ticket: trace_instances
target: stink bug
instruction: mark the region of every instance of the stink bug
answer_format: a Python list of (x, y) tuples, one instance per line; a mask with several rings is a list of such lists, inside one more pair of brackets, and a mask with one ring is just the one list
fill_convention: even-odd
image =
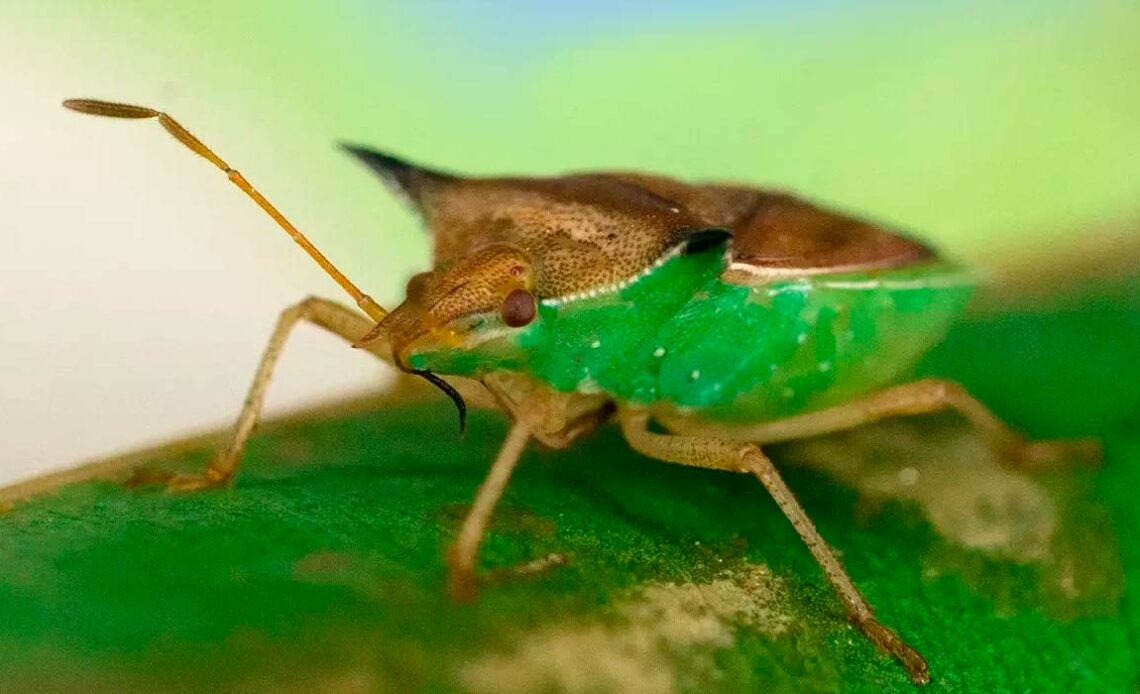
[(560, 449), (614, 420), (633, 449), (661, 461), (754, 475), (772, 495), (836, 590), (851, 621), (879, 648), (897, 659), (917, 684), (931, 679), (925, 658), (876, 617), (760, 446), (834, 432), (890, 417), (952, 409), (964, 416), (1014, 465), (1032, 466), (1097, 450), (1093, 442), (1028, 442), (953, 382), (930, 380), (890, 385), (945, 333), (974, 290), (968, 275), (915, 240), (782, 194), (738, 185), (689, 184), (663, 177), (632, 173), (590, 173), (551, 178), (472, 178), (426, 168), (365, 147), (344, 147), (412, 206), (434, 237), (434, 268), (410, 279), (404, 302), (389, 312), (356, 287), (239, 173), (166, 113), (148, 108), (90, 100), (70, 100), (64, 106), (91, 115), (157, 120), (177, 140), (215, 165), (262, 208), (352, 297), (359, 309), (312, 297), (282, 311), (228, 445), (201, 474), (171, 477), (168, 489), (186, 491), (226, 485), (236, 474), (245, 443), (255, 427), (277, 358), (294, 325), (308, 321), (441, 388), (465, 414), (464, 399), (444, 375), (480, 384), (473, 395), (506, 413), (513, 425), (448, 554), (450, 592), (458, 599), (474, 598), (477, 552), (493, 509), (529, 441)]

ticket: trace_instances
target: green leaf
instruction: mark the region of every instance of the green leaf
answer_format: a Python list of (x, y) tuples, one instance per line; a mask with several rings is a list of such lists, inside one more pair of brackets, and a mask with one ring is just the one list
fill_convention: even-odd
[[(528, 691), (911, 691), (905, 673), (846, 623), (839, 602), (778, 508), (751, 477), (658, 464), (629, 452), (614, 430), (605, 430), (568, 451), (530, 451), (498, 510), (482, 553), (482, 598), (474, 605), (456, 605), (445, 597), (442, 555), (505, 431), (499, 415), (476, 412), (466, 439), (454, 436), (454, 413), (445, 403), (396, 400), (269, 425), (252, 441), (240, 476), (232, 489), (181, 496), (119, 484), (140, 459), (115, 462), (0, 493), (0, 691), (405, 690)], [(935, 691), (1121, 691), (1134, 686), (1140, 608), (1122, 598), (1140, 576), (1140, 507), (1133, 501), (1140, 479), (1140, 311), (1134, 294), (971, 318), (923, 366), (923, 371), (959, 378), (1003, 414), (1040, 437), (1096, 433), (1107, 445), (1103, 469), (1070, 468), (1030, 474), (1013, 472), (954, 417), (913, 418), (772, 450), (790, 484), (881, 617), (929, 658)], [(195, 443), (142, 455), (148, 465), (194, 470), (208, 461), (211, 445)]]

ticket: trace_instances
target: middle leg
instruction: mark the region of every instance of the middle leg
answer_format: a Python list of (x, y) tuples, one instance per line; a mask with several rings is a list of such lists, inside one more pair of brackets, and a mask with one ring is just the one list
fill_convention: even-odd
[(487, 476), (477, 491), (475, 501), (464, 520), (459, 533), (447, 553), (449, 593), (459, 602), (472, 602), (477, 592), (475, 569), (479, 547), (484, 537), (495, 506), (501, 497), (530, 439), (530, 431), (520, 420), (512, 424), (506, 439)]

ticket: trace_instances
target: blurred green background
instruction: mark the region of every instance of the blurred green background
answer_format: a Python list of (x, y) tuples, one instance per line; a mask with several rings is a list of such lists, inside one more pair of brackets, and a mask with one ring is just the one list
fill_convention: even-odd
[[(999, 268), (1021, 252), (1058, 260), (1130, 233), (1140, 205), (1140, 4), (1122, 0), (1044, 0), (1032, 3), (742, 0), (688, 2), (355, 2), (334, 4), (287, 2), (11, 2), (0, 4), (0, 227), (9, 243), (3, 257), (5, 327), (0, 339), (5, 385), (0, 396), (0, 482), (195, 428), (227, 422), (237, 406), (277, 310), (311, 292), (337, 297), (336, 289), (215, 172), (167, 141), (155, 125), (88, 120), (57, 107), (62, 98), (88, 96), (139, 102), (169, 110), (248, 175), (360, 283), (384, 301), (396, 301), (407, 276), (427, 263), (428, 243), (409, 216), (370, 176), (331, 146), (342, 139), (372, 144), (433, 165), (474, 173), (546, 173), (595, 168), (643, 169), (689, 178), (733, 179), (780, 187), (908, 229), (981, 268)], [(294, 346), (270, 399), (274, 409), (377, 385), (383, 371), (320, 336), (304, 335)]]

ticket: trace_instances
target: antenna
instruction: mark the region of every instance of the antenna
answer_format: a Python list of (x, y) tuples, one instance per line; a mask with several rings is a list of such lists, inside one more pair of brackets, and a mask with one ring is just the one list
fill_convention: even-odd
[[(128, 119), (157, 119), (160, 125), (177, 140), (193, 152), (204, 158), (228, 176), (230, 181), (240, 189), (260, 207), (328, 274), (353, 298), (358, 306), (378, 324), (390, 313), (354, 284), (322, 253), (271, 203), (237, 170), (232, 167), (167, 113), (146, 107), (91, 99), (69, 99), (62, 103), (66, 108), (85, 114)], [(458, 392), (439, 376), (427, 371), (413, 370), (412, 373), (425, 379), (446, 394), (458, 409), (460, 434), (464, 432), (466, 420), (466, 405)], [(368, 334), (374, 339), (376, 328)]]
[(89, 99), (70, 99), (63, 102), (63, 106), (80, 113), (126, 119), (157, 119), (164, 129), (187, 148), (205, 159), (227, 175), (230, 181), (240, 189), (259, 206), (328, 274), (355, 300), (356, 304), (375, 321), (380, 321), (389, 313), (354, 284), (325, 256), (271, 203), (237, 170), (232, 167), (167, 113), (146, 107)]

